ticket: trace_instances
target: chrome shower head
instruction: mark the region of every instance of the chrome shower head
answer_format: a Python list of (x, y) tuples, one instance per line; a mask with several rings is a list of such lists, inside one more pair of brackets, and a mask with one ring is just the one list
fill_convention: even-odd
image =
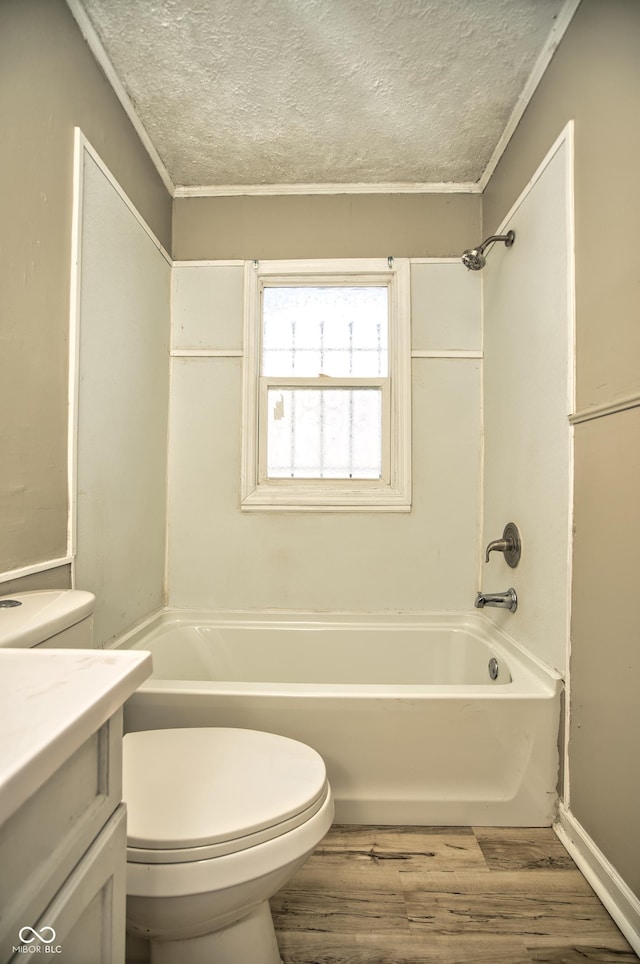
[(479, 271), (486, 265), (486, 260), (482, 253), (482, 246), (479, 248), (466, 250), (462, 256), (462, 263), (470, 270)]
[(509, 231), (506, 235), (492, 236), (487, 239), (481, 244), (477, 248), (465, 250), (462, 256), (462, 263), (470, 270), (481, 270), (486, 264), (485, 250), (492, 244), (498, 241), (503, 241), (506, 247), (510, 247), (514, 244), (515, 236), (514, 231)]

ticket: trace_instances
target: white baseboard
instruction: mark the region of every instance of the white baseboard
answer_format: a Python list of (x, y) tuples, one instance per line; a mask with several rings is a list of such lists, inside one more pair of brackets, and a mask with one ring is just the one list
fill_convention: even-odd
[(555, 832), (635, 952), (640, 956), (640, 901), (631, 890), (570, 811), (561, 805), (559, 809), (558, 821), (554, 827)]

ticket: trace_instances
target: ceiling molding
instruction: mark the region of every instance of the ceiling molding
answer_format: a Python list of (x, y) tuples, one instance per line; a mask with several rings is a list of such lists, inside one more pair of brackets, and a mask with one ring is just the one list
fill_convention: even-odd
[(368, 194), (480, 194), (484, 191), (539, 84), (581, 1), (577, 0), (566, 0), (550, 33), (544, 48), (534, 67), (489, 161), (478, 182), (460, 183), (326, 183), (296, 184), (175, 186), (172, 180), (110, 60), (94, 27), (79, 0), (65, 0), (88, 46), (112, 87), (170, 195), (176, 198), (251, 196)]
[(114, 68), (94, 27), (79, 0), (65, 0), (90, 50), (106, 77), (127, 115), (158, 173), (171, 197), (174, 196), (175, 186), (168, 172)]
[(369, 194), (426, 194), (481, 193), (482, 188), (476, 183), (429, 183), (383, 182), (381, 183), (320, 183), (236, 185), (186, 186), (176, 186), (174, 193), (175, 198), (246, 196), (306, 195)]

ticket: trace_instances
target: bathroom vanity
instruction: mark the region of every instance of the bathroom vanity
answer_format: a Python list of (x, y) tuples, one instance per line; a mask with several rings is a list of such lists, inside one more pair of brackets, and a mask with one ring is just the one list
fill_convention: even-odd
[(122, 803), (122, 704), (152, 671), (149, 653), (73, 649), (0, 649), (0, 944), (0, 964), (33, 958), (37, 953), (62, 964), (124, 964), (126, 847), (125, 807)]

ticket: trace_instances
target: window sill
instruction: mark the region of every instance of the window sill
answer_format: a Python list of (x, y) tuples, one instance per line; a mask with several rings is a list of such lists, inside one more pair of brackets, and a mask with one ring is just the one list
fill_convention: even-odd
[(251, 492), (242, 500), (241, 507), (242, 511), (314, 511), (318, 512), (353, 511), (382, 511), (411, 512), (411, 495), (394, 489), (389, 486), (365, 485), (358, 487), (349, 485), (341, 490), (333, 481), (331, 487), (314, 484), (306, 486), (284, 485), (276, 483), (263, 483)]

